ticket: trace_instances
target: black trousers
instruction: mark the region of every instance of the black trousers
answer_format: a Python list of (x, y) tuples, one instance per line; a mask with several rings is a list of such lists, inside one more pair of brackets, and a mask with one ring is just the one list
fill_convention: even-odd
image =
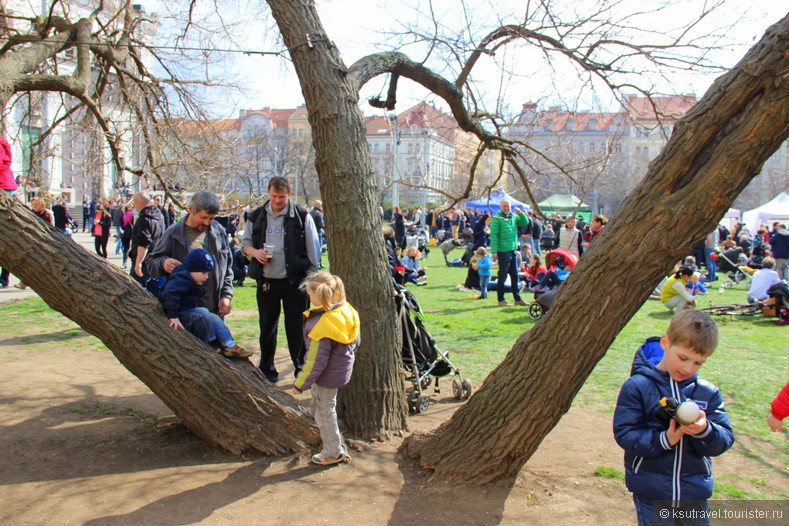
[(259, 366), (262, 371), (275, 371), (274, 358), (277, 342), (277, 336), (280, 312), (284, 310), (285, 322), (285, 328), (289, 351), (294, 367), (301, 369), (306, 350), (302, 333), (303, 313), (309, 306), (309, 297), (287, 279), (270, 279), (265, 282), (268, 287), (268, 291), (258, 285), (256, 294), (259, 313), (261, 362)]

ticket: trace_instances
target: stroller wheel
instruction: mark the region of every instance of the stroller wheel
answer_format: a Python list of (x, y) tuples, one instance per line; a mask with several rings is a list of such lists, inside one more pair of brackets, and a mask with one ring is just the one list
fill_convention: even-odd
[(530, 318), (534, 320), (538, 320), (542, 317), (543, 313), (543, 309), (541, 305), (533, 301), (528, 308), (528, 314)]
[(463, 400), (467, 400), (471, 396), (473, 388), (471, 383), (468, 379), (463, 379), (461, 383), (462, 387), (462, 391), (461, 398)]
[(429, 387), (431, 383), (431, 377), (427, 374), (425, 377), (421, 379), (420, 384), (422, 390), (428, 389), (426, 388)]
[(414, 409), (414, 413), (423, 413), (427, 411), (429, 407), (430, 403), (430, 397), (423, 395), (417, 399)]
[(724, 289), (730, 289), (732, 288), (734, 284), (731, 282), (726, 282), (722, 285)]
[(461, 379), (455, 378), (452, 383), (452, 390), (454, 398), (462, 400), (463, 391)]

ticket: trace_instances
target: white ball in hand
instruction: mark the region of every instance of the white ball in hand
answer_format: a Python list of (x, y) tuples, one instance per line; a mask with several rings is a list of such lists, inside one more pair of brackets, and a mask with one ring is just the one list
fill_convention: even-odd
[(685, 401), (678, 406), (676, 410), (676, 416), (678, 421), (682, 424), (691, 424), (698, 420), (700, 413), (700, 408), (694, 401)]

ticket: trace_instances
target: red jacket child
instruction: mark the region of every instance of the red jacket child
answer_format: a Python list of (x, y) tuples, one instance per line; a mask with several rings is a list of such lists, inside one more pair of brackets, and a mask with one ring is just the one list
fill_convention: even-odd
[(780, 432), (782, 428), (782, 420), (787, 416), (789, 416), (789, 383), (787, 383), (776, 397), (771, 404), (771, 413), (768, 419), (768, 423), (773, 432)]

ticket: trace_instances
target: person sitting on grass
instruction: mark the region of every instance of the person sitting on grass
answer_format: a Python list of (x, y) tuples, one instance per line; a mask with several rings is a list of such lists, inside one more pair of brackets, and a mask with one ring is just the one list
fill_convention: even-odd
[(416, 246), (409, 246), (406, 251), (404, 256), (400, 258), (400, 262), (405, 269), (405, 281), (413, 283), (419, 286), (427, 284), (427, 279), (425, 275), (426, 269), (420, 267), (419, 260), (421, 259), (422, 255)]
[(212, 256), (203, 249), (194, 249), (188, 253), (182, 265), (177, 266), (170, 275), (161, 297), (172, 329), (185, 329), (206, 343), (218, 345), (221, 355), (232, 358), (247, 358), (255, 353), (237, 345), (222, 318), (203, 307), (197, 307), (197, 300), (205, 294), (204, 283), (209, 279), (209, 273), (215, 268)]
[(529, 264), (526, 268), (524, 276), (528, 284), (530, 289), (537, 285), (539, 282), (547, 272), (547, 268), (543, 265), (541, 255), (533, 253)]

